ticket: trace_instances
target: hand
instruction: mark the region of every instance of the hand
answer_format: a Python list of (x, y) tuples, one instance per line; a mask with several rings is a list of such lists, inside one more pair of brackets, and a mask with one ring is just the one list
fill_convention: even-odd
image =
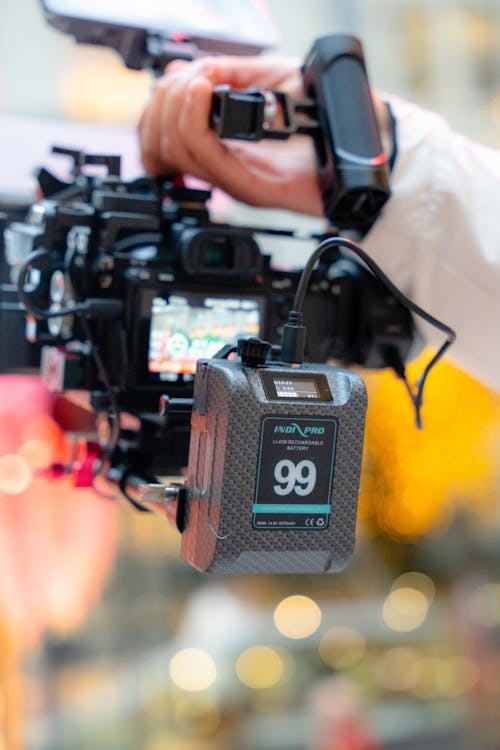
[(315, 156), (311, 139), (304, 136), (294, 136), (286, 141), (262, 141), (258, 143), (248, 143), (237, 141), (221, 141), (209, 126), (209, 119), (213, 86), (223, 84), (242, 89), (252, 86), (285, 91), (296, 97), (303, 95), (299, 66), (296, 61), (280, 58), (256, 58), (219, 57), (201, 59), (191, 63), (176, 61), (167, 66), (164, 75), (157, 84), (152, 99), (145, 109), (139, 124), (139, 135), (143, 162), (147, 172), (156, 175), (178, 172), (194, 176), (223, 189), (237, 199), (252, 205), (280, 208), (322, 216), (321, 196), (316, 178)]

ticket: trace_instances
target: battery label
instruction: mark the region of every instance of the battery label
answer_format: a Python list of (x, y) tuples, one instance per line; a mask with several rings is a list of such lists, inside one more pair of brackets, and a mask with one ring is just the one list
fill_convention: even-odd
[(294, 529), (323, 530), (329, 527), (337, 434), (338, 429), (337, 420), (332, 418), (293, 418), (268, 416), (262, 419), (255, 501), (253, 507), (253, 528), (258, 529)]

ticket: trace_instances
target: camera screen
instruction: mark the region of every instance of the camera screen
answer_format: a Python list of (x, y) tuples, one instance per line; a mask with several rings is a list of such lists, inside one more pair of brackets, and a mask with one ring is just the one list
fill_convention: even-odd
[(145, 0), (130, 2), (123, 0), (42, 0), (43, 7), (50, 13), (63, 18), (86, 20), (104, 24), (112, 24), (146, 29), (162, 33), (175, 39), (176, 35), (211, 40), (227, 40), (235, 43), (251, 44), (261, 49), (276, 44), (277, 40), (273, 26), (263, 0), (240, 0), (230, 3), (225, 0), (184, 0), (180, 3), (169, 0)]
[(150, 329), (148, 355), (148, 371), (162, 380), (176, 379), (178, 374), (194, 374), (196, 370), (196, 361), (201, 358), (209, 358), (226, 344), (235, 344), (240, 337), (259, 336), (261, 319), (259, 301), (254, 298), (229, 298), (225, 297), (175, 294), (167, 298), (155, 296), (151, 304)]

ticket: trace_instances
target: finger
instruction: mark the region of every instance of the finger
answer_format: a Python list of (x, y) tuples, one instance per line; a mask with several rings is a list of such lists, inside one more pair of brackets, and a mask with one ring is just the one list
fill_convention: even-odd
[[(139, 135), (144, 165), (149, 173), (159, 174), (175, 167), (192, 171), (192, 165), (186, 163), (187, 152), (182, 148), (183, 138), (179, 136), (177, 118), (183, 105), (181, 81), (187, 86), (191, 80), (198, 76), (204, 77), (214, 85), (225, 83), (237, 88), (243, 88), (253, 85), (265, 86), (269, 88), (290, 88), (293, 82), (300, 87), (297, 61), (285, 58), (273, 58), (272, 65), (269, 58), (246, 58), (226, 56), (214, 57), (207, 57), (191, 62), (177, 60), (173, 61), (166, 67), (164, 76), (157, 85), (152, 99), (145, 109), (139, 123)], [(197, 167), (199, 173), (201, 164)], [(175, 99), (172, 92), (176, 92)]]
[(174, 72), (177, 72), (184, 69), (191, 64), (190, 61), (175, 59), (167, 64), (164, 69), (164, 76)]
[(247, 57), (221, 56), (201, 58), (194, 63), (199, 73), (210, 80), (214, 85), (226, 83), (235, 88), (246, 88), (252, 86), (261, 86), (269, 88), (283, 88), (288, 91), (292, 88), (301, 89), (300, 64), (295, 58)]
[[(198, 164), (192, 159), (189, 147), (190, 133), (190, 128), (184, 126), (181, 114), (185, 106), (190, 84), (192, 80), (193, 71), (183, 69), (170, 76), (159, 114), (158, 121), (159, 140), (158, 145), (159, 155), (162, 163), (168, 166), (170, 171), (175, 170), (198, 177), (204, 180), (208, 178), (202, 164)], [(208, 83), (207, 101), (204, 106), (209, 109), (211, 98), (211, 87)], [(205, 122), (205, 128), (209, 129), (208, 117)]]
[(150, 100), (144, 109), (138, 124), (138, 132), (143, 163), (147, 172), (151, 174), (167, 174), (174, 169), (175, 165), (167, 155), (167, 148), (162, 149), (164, 128), (167, 128), (171, 138), (175, 139), (177, 108), (178, 96), (173, 103), (174, 92), (179, 88), (179, 81), (189, 75), (190, 62), (175, 59), (167, 65), (163, 76), (156, 83)]
[[(184, 103), (188, 83), (192, 75), (192, 71), (187, 72), (186, 65), (181, 65), (174, 68), (158, 82), (152, 99), (145, 109), (139, 123), (139, 134), (143, 163), (147, 173), (155, 175), (168, 175), (176, 172), (193, 173), (193, 166), (190, 162), (189, 155), (183, 144), (184, 137), (179, 128), (179, 113)], [(205, 175), (198, 168), (196, 176), (205, 179)]]
[(188, 157), (195, 174), (203, 172), (210, 183), (217, 185), (238, 199), (252, 204), (269, 205), (274, 204), (276, 197), (274, 193), (275, 184), (272, 178), (266, 180), (262, 175), (253, 173), (244, 164), (214, 133), (208, 126), (212, 87), (207, 79), (198, 77), (190, 82), (185, 103), (179, 118), (179, 127), (186, 134), (184, 144), (189, 153)]

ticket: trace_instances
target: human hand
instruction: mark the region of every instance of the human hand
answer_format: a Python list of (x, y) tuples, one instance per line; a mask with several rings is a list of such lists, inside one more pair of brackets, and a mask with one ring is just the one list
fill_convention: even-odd
[[(222, 189), (240, 201), (256, 206), (280, 208), (319, 216), (323, 214), (322, 202), (316, 174), (316, 163), (312, 141), (304, 136), (293, 136), (285, 142), (264, 140), (258, 143), (221, 140), (209, 126), (212, 91), (215, 85), (226, 84), (233, 88), (245, 89), (251, 86), (284, 91), (296, 98), (303, 96), (299, 63), (293, 59), (268, 57), (257, 58), (220, 56), (202, 58), (193, 62), (175, 61), (168, 65), (141, 117), (139, 125), (139, 135), (143, 162), (147, 172), (156, 176), (178, 172), (196, 177)], [(392, 127), (386, 106), (376, 92), (372, 93), (384, 149), (388, 155), (392, 149)]]
[(322, 216), (321, 196), (316, 178), (315, 156), (311, 140), (303, 136), (294, 136), (285, 142), (263, 141), (256, 144), (238, 141), (221, 141), (209, 125), (212, 90), (215, 85), (226, 84), (233, 88), (243, 89), (252, 86), (285, 91), (296, 97), (303, 95), (299, 64), (294, 60), (279, 58), (245, 58), (220, 56), (215, 58), (202, 58), (194, 62), (175, 61), (168, 66), (141, 118), (139, 125), (139, 135), (143, 161), (147, 172), (156, 175), (178, 172), (194, 176), (223, 189), (237, 199), (252, 205), (281, 208)]

